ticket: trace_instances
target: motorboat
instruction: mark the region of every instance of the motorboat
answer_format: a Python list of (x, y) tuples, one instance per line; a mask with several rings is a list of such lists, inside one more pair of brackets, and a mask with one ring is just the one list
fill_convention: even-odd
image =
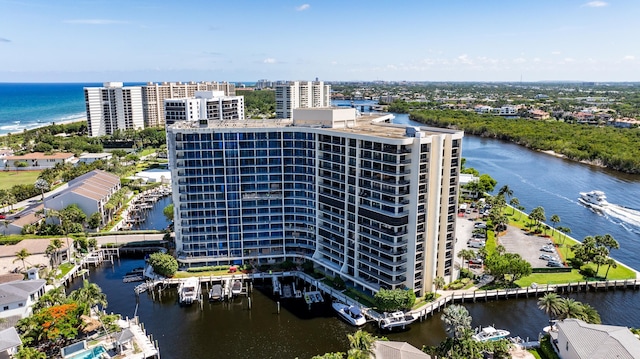
[(497, 329), (492, 326), (488, 326), (483, 328), (471, 337), (475, 340), (480, 342), (493, 341), (505, 338), (510, 335), (509, 331), (501, 329)]
[(579, 200), (582, 204), (595, 210), (601, 210), (610, 204), (607, 202), (605, 192), (597, 190), (594, 190), (589, 192), (580, 192), (580, 196)]
[(222, 285), (218, 284), (214, 284), (209, 291), (209, 301), (219, 301), (223, 300), (223, 298)]
[(386, 329), (390, 330), (397, 327), (405, 328), (405, 326), (414, 322), (418, 317), (413, 315), (409, 313), (405, 313), (401, 311), (390, 313), (385, 313), (383, 318), (379, 321), (379, 325), (381, 329)]
[(332, 305), (333, 309), (345, 320), (350, 324), (356, 326), (361, 326), (366, 323), (366, 319), (362, 313), (359, 307), (338, 302), (333, 302)]
[(188, 278), (181, 282), (180, 283), (178, 289), (179, 299), (179, 303), (185, 305), (189, 305), (198, 300), (199, 293), (200, 289), (200, 286), (198, 278), (192, 277), (193, 278)]
[(233, 281), (231, 289), (231, 292), (233, 296), (236, 296), (242, 293), (242, 288), (243, 286), (241, 281), (237, 279), (234, 281)]

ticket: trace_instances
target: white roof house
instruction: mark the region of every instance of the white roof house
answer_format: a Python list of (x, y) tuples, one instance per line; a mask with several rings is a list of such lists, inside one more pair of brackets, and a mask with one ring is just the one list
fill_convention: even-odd
[(561, 359), (596, 359), (603, 358), (636, 359), (640, 358), (640, 342), (627, 327), (607, 325), (589, 324), (577, 319), (567, 319), (556, 322), (557, 332), (557, 338), (554, 342), (556, 347), (556, 351)]
[(15, 316), (21, 318), (25, 318), (31, 314), (31, 307), (45, 291), (46, 280), (38, 279), (40, 280), (29, 280), (25, 281), (21, 280), (0, 284), (0, 318), (7, 318)]
[(388, 341), (381, 341), (379, 340), (374, 342), (373, 349), (373, 358), (380, 359), (429, 359), (432, 357), (417, 348), (406, 342)]
[(0, 358), (11, 358), (13, 354), (17, 353), (17, 348), (23, 344), (15, 328), (11, 327), (0, 331)]
[(107, 161), (108, 161), (114, 156), (110, 153), (83, 153), (78, 159), (78, 163), (82, 163), (89, 164), (94, 162), (98, 160)]

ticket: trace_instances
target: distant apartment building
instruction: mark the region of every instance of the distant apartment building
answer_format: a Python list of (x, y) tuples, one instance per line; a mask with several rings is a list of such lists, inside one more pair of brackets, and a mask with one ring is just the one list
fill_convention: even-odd
[(142, 101), (142, 91), (140, 86), (125, 87), (122, 82), (107, 82), (101, 87), (85, 87), (84, 89), (88, 129), (89, 136), (94, 137), (114, 134), (117, 130), (140, 129), (144, 128)]
[(142, 87), (142, 100), (145, 126), (150, 127), (165, 126), (164, 99), (186, 98), (190, 98), (194, 97), (197, 91), (222, 91), (225, 96), (235, 96), (236, 92), (235, 84), (224, 82), (173, 82), (153, 83), (151, 82)]
[(192, 98), (168, 99), (164, 99), (165, 117), (165, 125), (169, 126), (178, 121), (195, 121), (203, 126), (207, 126), (209, 121), (224, 120), (244, 120), (244, 96), (225, 96), (223, 91), (197, 91)]
[(167, 127), (167, 140), (172, 181), (177, 259), (184, 266), (273, 263), (289, 260), (299, 263), (309, 259), (319, 269), (332, 276), (340, 276), (349, 284), (366, 291), (375, 292), (382, 288), (412, 288), (419, 296), (433, 290), (432, 281), (437, 275), (452, 281), (454, 266), (455, 222), (463, 132), (444, 129), (410, 127), (390, 124), (393, 115), (358, 116), (354, 108), (294, 109), (292, 119), (230, 121), (215, 120), (202, 127), (197, 122), (181, 121)]
[(286, 82), (279, 82), (275, 85), (276, 97), (276, 118), (287, 119), (292, 118), (293, 110), (299, 108), (322, 108), (331, 106), (330, 98), (331, 90), (330, 85), (326, 85), (321, 81), (290, 81)]
[(256, 82), (255, 87), (257, 89), (262, 89), (273, 88), (274, 86), (274, 82), (266, 79), (261, 79)]
[(509, 117), (518, 115), (517, 114), (517, 110), (518, 110), (516, 106), (508, 105), (507, 106), (503, 106), (499, 108), (494, 109), (498, 115), (503, 116), (509, 116)]

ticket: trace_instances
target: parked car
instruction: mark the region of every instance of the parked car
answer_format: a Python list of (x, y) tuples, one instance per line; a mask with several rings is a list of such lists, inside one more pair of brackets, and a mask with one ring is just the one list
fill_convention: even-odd
[(478, 229), (482, 229), (486, 228), (486, 224), (481, 222), (477, 222), (474, 224), (474, 228)]
[(540, 250), (543, 251), (552, 253), (555, 252), (555, 248), (553, 246), (549, 245), (543, 245)]
[(548, 267), (564, 267), (564, 266), (561, 262), (554, 260), (549, 260), (547, 264)]
[(469, 242), (468, 240), (468, 247), (473, 248), (481, 248), (485, 246), (485, 241), (474, 240), (470, 240)]
[(554, 256), (549, 254), (544, 253), (539, 256), (539, 259), (541, 259), (549, 261), (553, 260), (558, 261), (558, 258)]
[(468, 261), (469, 265), (482, 265), (483, 263), (483, 262), (482, 258), (478, 258), (480, 257), (472, 259), (471, 259)]
[(6, 215), (3, 213), (0, 214), (0, 219), (6, 219)]

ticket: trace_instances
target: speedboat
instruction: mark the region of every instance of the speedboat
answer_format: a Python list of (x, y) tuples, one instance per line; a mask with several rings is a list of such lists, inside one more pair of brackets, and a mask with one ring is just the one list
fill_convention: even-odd
[(199, 290), (199, 286), (200, 286), (198, 278), (190, 277), (192, 278), (188, 278), (180, 283), (178, 288), (179, 300), (180, 304), (189, 305), (198, 300)]
[(418, 317), (409, 313), (405, 313), (401, 311), (391, 313), (385, 313), (384, 318), (380, 319), (379, 325), (381, 329), (386, 329), (390, 330), (397, 327), (405, 328), (405, 326), (414, 322)]
[(209, 301), (219, 301), (223, 299), (222, 292), (222, 287), (220, 284), (216, 284), (211, 287), (211, 288), (209, 292)]
[(492, 326), (488, 326), (490, 327), (485, 327), (472, 336), (473, 339), (480, 342), (493, 341), (505, 338), (510, 335), (509, 331), (501, 329), (497, 329)]
[(333, 309), (345, 320), (350, 324), (356, 326), (361, 326), (366, 323), (366, 319), (362, 313), (359, 307), (351, 305), (347, 305), (339, 302), (333, 302), (332, 305)]
[(580, 196), (579, 200), (582, 204), (595, 210), (601, 210), (610, 204), (607, 202), (605, 192), (597, 190), (594, 190), (589, 192), (580, 192)]

